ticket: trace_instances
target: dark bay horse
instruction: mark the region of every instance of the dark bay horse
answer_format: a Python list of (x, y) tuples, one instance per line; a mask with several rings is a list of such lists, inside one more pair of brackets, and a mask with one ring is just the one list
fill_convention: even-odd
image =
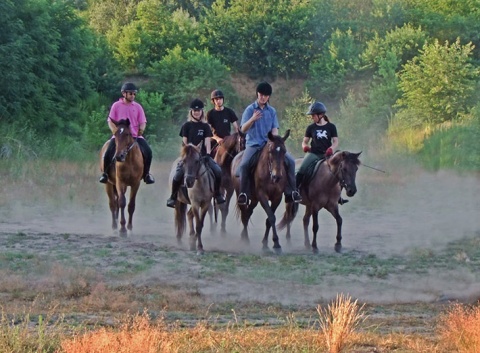
[[(114, 122), (117, 127), (115, 134), (114, 133), (116, 148), (114, 160), (107, 171), (108, 177), (108, 182), (105, 187), (109, 200), (109, 205), (112, 217), (112, 229), (117, 230), (118, 216), (120, 210), (120, 235), (126, 236), (127, 230), (132, 230), (132, 224), (136, 197), (142, 178), (144, 165), (142, 153), (138, 144), (130, 131), (130, 121), (127, 119), (123, 119), (118, 122)], [(126, 199), (126, 193), (129, 186), (130, 188), (128, 208), (129, 218), (127, 227), (125, 227), (126, 223), (125, 215)], [(102, 148), (100, 156), (100, 164), (103, 173), (103, 155), (110, 141), (107, 141)]]
[[(284, 137), (274, 136), (269, 132), (268, 137), (268, 141), (259, 153), (258, 161), (253, 172), (253, 183), (251, 183), (251, 193), (250, 204), (246, 205), (237, 205), (243, 226), (241, 237), (243, 241), (249, 242), (248, 231), (247, 226), (254, 209), (259, 202), (267, 215), (266, 224), (266, 228), (262, 242), (264, 251), (268, 249), (268, 235), (271, 228), (273, 234), (272, 239), (274, 244), (273, 248), (275, 252), (281, 253), (281, 248), (276, 229), (276, 223), (275, 212), (282, 199), (284, 190), (287, 182), (287, 172), (285, 166), (285, 156), (286, 152), (285, 141), (291, 132), (288, 129)], [(236, 170), (242, 158), (243, 152), (241, 152), (233, 159), (231, 172), (233, 177), (236, 175)], [(239, 195), (240, 189), (239, 177), (234, 177), (232, 179), (237, 196)]]
[[(175, 207), (175, 224), (177, 241), (181, 244), (181, 240), (186, 228), (186, 216), (188, 216), (190, 232), (190, 250), (197, 250), (197, 253), (203, 254), (204, 250), (201, 236), (205, 218), (211, 204), (214, 193), (214, 175), (212, 170), (208, 167), (201, 154), (201, 149), (203, 142), (198, 145), (188, 144), (182, 146), (180, 158), (174, 162), (170, 175), (170, 184), (172, 180), (178, 161), (183, 162), (184, 172), (184, 185), (186, 186), (187, 196), (181, 189), (178, 193), (177, 200)], [(188, 204), (191, 205), (187, 213)]]
[(233, 159), (237, 154), (245, 149), (245, 134), (241, 132), (237, 132), (224, 138), (222, 142), (218, 145), (215, 156), (215, 161), (222, 169), (221, 191), (225, 196), (226, 202), (217, 206), (221, 213), (221, 230), (222, 234), (226, 234), (226, 221), (229, 211), (229, 204), (233, 194), (234, 190), (231, 174), (231, 167)]
[[(307, 207), (303, 218), (304, 236), (304, 243), (306, 248), (310, 248), (310, 241), (308, 231), (310, 217), (313, 217), (313, 239), (311, 246), (314, 253), (318, 253), (317, 240), (317, 233), (319, 228), (318, 219), (318, 213), (323, 207), (335, 218), (337, 226), (337, 231), (335, 247), (335, 251), (340, 252), (342, 247), (341, 241), (342, 237), (342, 217), (340, 216), (338, 204), (342, 188), (346, 189), (346, 194), (350, 197), (354, 196), (357, 190), (355, 181), (358, 168), (361, 162), (358, 157), (361, 153), (353, 153), (346, 151), (339, 151), (332, 156), (321, 163), (315, 172), (312, 179), (303, 183), (300, 188), (303, 201), (301, 203)], [(287, 227), (287, 240), (290, 240), (290, 225), (295, 217), (298, 210), (298, 204), (286, 204), (286, 211), (281, 221), (278, 225), (279, 230)]]

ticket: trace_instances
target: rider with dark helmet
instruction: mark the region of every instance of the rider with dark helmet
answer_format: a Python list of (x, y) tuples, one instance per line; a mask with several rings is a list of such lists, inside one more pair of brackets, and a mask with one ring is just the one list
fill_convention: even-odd
[[(311, 104), (307, 113), (306, 114), (311, 116), (313, 123), (309, 125), (306, 129), (302, 144), (303, 150), (306, 154), (301, 165), (296, 174), (296, 185), (299, 189), (306, 172), (309, 167), (321, 159), (329, 158), (337, 148), (339, 143), (336, 126), (332, 123), (330, 121), (326, 114), (327, 110), (326, 106), (322, 103), (317, 101)], [(342, 204), (349, 201), (340, 199), (339, 203)]]
[[(198, 98), (191, 101), (188, 117), (188, 121), (183, 124), (180, 131), (180, 135), (184, 144), (189, 144), (197, 145), (203, 141), (201, 153), (208, 165), (212, 170), (215, 176), (214, 187), (215, 199), (218, 205), (225, 202), (225, 199), (220, 191), (220, 186), (222, 175), (221, 169), (215, 161), (211, 157), (211, 142), (212, 132), (209, 124), (205, 122), (204, 103)], [(178, 192), (183, 183), (184, 173), (183, 163), (180, 161), (177, 165), (175, 174), (172, 181), (172, 192), (170, 197), (167, 201), (167, 207), (175, 208)]]
[(224, 106), (224, 93), (220, 90), (216, 89), (211, 92), (211, 100), (214, 107), (207, 112), (207, 121), (210, 125), (212, 129), (213, 134), (212, 141), (212, 151), (215, 151), (217, 145), (220, 144), (225, 137), (230, 135), (231, 131), (231, 125), (234, 125), (235, 132), (239, 132), (238, 118), (234, 111), (230, 108)]
[[(256, 101), (248, 106), (243, 113), (241, 123), (241, 131), (246, 134), (246, 148), (236, 173), (240, 178), (240, 192), (237, 201), (238, 205), (247, 205), (249, 201), (249, 169), (250, 159), (254, 156), (257, 151), (261, 150), (268, 140), (268, 133), (271, 131), (273, 135), (278, 135), (279, 124), (276, 111), (269, 103), (269, 99), (272, 93), (272, 86), (267, 82), (262, 82), (257, 85), (256, 92)], [(288, 178), (284, 192), (285, 198), (285, 202), (300, 202), (302, 199), (295, 186), (295, 164), (294, 160), (288, 152), (285, 156), (285, 163), (287, 167), (287, 174)]]
[[(127, 82), (122, 85), (121, 89), (122, 97), (112, 105), (107, 121), (110, 129), (114, 134), (116, 127), (113, 121), (117, 122), (123, 119), (129, 119), (130, 123), (130, 129), (133, 136), (136, 140), (142, 152), (144, 159), (144, 165), (143, 178), (146, 184), (152, 184), (156, 181), (150, 173), (150, 169), (152, 160), (152, 151), (143, 136), (146, 126), (147, 120), (143, 108), (139, 103), (135, 102), (135, 98), (138, 91), (137, 87), (132, 82)], [(115, 142), (113, 135), (103, 157), (104, 172), (98, 182), (104, 183), (108, 183), (108, 176), (107, 172), (110, 167), (114, 165), (113, 160), (115, 152)]]

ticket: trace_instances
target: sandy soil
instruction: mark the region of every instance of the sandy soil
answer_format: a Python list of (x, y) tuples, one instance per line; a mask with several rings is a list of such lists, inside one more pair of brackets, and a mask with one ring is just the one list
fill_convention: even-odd
[[(431, 303), (447, 298), (467, 300), (480, 297), (480, 277), (467, 271), (445, 272), (432, 268), (428, 278), (408, 274), (392, 276), (386, 279), (340, 277), (330, 278), (328, 283), (320, 285), (299, 285), (273, 280), (269, 283), (238, 282), (225, 277), (205, 282), (194, 256), (188, 249), (188, 241), (179, 247), (174, 236), (173, 210), (164, 206), (170, 189), (167, 181), (171, 163), (156, 162), (152, 168), (157, 183), (148, 186), (143, 184), (138, 195), (133, 231), (124, 239), (110, 229), (110, 215), (103, 187), (97, 181), (96, 165), (89, 173), (90, 190), (78, 190), (73, 179), (67, 191), (57, 194), (40, 193), (36, 184), (24, 185), (20, 191), (13, 185), (3, 185), (3, 201), (0, 205), (0, 252), (13, 250), (8, 238), (13, 234), (22, 234), (29, 241), (15, 243), (14, 250), (22, 249), (52, 256), (68, 252), (75, 260), (82, 259), (86, 266), (95, 266), (105, 274), (113, 267), (118, 258), (138, 255), (156, 257), (158, 261), (154, 268), (128, 280), (133, 286), (159, 282), (193, 287), (210, 302), (274, 302), (286, 305), (313, 305), (319, 301), (333, 299), (337, 293), (349, 293), (360, 301), (374, 304)], [(416, 249), (440, 250), (452, 241), (480, 234), (480, 184), (478, 176), (461, 176), (445, 172), (431, 174), (417, 170), (406, 175), (381, 173), (362, 167), (357, 176), (358, 194), (340, 209), (343, 219), (343, 244), (345, 253), (354, 252), (374, 254), (379, 257), (397, 255), (406, 256)], [(206, 252), (228, 253), (232, 256), (245, 253), (260, 254), (264, 223), (264, 212), (259, 208), (254, 215), (250, 229), (250, 246), (244, 246), (240, 241), (240, 223), (231, 211), (228, 221), (228, 235), (224, 237), (206, 225), (203, 238)], [(335, 220), (323, 210), (320, 219), (321, 228), (319, 238), (320, 256), (334, 253)], [(293, 242), (289, 247), (281, 231), (282, 256), (310, 254), (303, 246), (303, 233), (301, 217), (297, 216), (293, 226)], [(117, 257), (92, 258), (89, 253), (108, 244)], [(175, 260), (167, 256), (158, 260), (159, 250), (163, 253), (176, 253)], [(279, 220), (284, 209), (282, 204), (276, 214)]]

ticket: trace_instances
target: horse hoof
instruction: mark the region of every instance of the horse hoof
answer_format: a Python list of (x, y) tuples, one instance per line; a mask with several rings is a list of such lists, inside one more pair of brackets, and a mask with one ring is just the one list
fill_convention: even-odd
[(280, 247), (276, 248), (273, 249), (275, 254), (277, 255), (281, 255), (282, 253), (282, 248)]
[(334, 248), (337, 253), (341, 253), (342, 251), (342, 247), (341, 243), (336, 243)]
[(198, 249), (196, 254), (199, 256), (201, 256), (205, 254), (205, 251), (202, 249)]
[(127, 231), (126, 229), (124, 230), (120, 230), (119, 232), (119, 236), (125, 238), (127, 237)]
[(313, 248), (312, 250), (313, 254), (318, 254), (319, 252), (318, 248)]

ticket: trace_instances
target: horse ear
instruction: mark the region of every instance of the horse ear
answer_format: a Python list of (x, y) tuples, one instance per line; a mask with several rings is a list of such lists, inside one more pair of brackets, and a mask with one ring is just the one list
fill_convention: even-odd
[(271, 131), (269, 131), (268, 134), (268, 139), (271, 140), (273, 139), (273, 135)]
[(292, 130), (288, 129), (285, 134), (283, 138), (281, 139), (285, 142), (286, 141), (290, 134), (291, 131)]

